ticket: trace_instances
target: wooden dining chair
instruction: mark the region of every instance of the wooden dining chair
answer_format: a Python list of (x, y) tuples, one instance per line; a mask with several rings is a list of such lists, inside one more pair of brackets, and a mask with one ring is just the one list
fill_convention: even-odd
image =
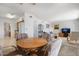
[(38, 56), (38, 48), (32, 48), (34, 49), (30, 49), (30, 56)]
[(22, 39), (28, 38), (28, 35), (26, 33), (22, 33), (21, 36)]
[(51, 48), (51, 45), (48, 44), (40, 48), (39, 53), (38, 51), (39, 54), (37, 55), (42, 56), (48, 56), (48, 53)]
[[(16, 46), (9, 46), (12, 47), (14, 50), (8, 53), (9, 54), (4, 54), (4, 56), (12, 56), (21, 55), (23, 54), (18, 53), (18, 50)], [(6, 48), (7, 48), (7, 47), (6, 46)]]
[(22, 48), (18, 46), (16, 47), (15, 47), (17, 51), (17, 53), (23, 55), (24, 56), (28, 56), (29, 52), (29, 50), (24, 48)]
[(28, 35), (25, 33), (19, 33), (21, 34), (17, 34), (15, 37), (17, 40), (22, 39), (28, 38)]
[(15, 55), (27, 56), (29, 55), (29, 51), (26, 49), (22, 48), (18, 46), (17, 47), (15, 46), (11, 46), (16, 49), (14, 50), (16, 51), (13, 51), (6, 55), (9, 56), (17, 56)]
[(45, 40), (50, 41), (50, 35), (48, 33), (44, 32), (43, 33), (42, 38), (47, 39)]

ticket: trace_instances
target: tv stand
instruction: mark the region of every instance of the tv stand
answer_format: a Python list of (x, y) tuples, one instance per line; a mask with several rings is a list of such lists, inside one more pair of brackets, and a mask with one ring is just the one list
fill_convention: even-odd
[(69, 33), (61, 33), (63, 32), (59, 33), (59, 37), (68, 37), (69, 35)]

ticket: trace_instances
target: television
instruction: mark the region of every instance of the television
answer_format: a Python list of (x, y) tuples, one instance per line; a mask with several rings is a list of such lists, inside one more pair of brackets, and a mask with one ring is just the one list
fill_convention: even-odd
[(63, 28), (61, 29), (62, 33), (70, 33), (70, 28)]

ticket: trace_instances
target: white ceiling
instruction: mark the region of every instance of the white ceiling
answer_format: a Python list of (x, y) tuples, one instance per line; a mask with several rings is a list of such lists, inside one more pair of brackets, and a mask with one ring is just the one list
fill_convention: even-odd
[[(79, 4), (77, 3), (72, 4), (74, 3), (36, 3), (36, 5), (34, 5), (31, 3), (25, 3), (27, 4), (23, 3), (24, 4), (20, 3), (21, 4), (15, 3), (7, 3), (3, 4), (4, 3), (0, 4), (0, 17), (1, 17), (8, 13), (12, 13), (17, 15), (18, 16), (24, 16), (22, 15), (26, 12), (32, 13), (37, 17), (42, 20), (46, 20), (49, 21), (54, 20), (59, 18), (56, 17), (59, 17), (61, 15), (62, 18), (63, 13), (65, 16), (67, 16), (68, 11), (70, 13), (72, 13), (69, 15), (73, 14), (77, 15), (78, 14)], [(65, 15), (65, 14), (66, 14), (66, 15)], [(60, 19), (61, 19), (61, 18), (60, 18)]]

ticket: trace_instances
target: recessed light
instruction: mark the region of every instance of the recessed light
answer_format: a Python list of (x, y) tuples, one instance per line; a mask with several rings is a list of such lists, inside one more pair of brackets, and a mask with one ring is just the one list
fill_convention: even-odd
[(32, 3), (32, 5), (36, 5), (36, 3)]
[(18, 4), (23, 5), (25, 3), (20, 3)]
[(31, 18), (32, 18), (32, 16), (28, 16)]

